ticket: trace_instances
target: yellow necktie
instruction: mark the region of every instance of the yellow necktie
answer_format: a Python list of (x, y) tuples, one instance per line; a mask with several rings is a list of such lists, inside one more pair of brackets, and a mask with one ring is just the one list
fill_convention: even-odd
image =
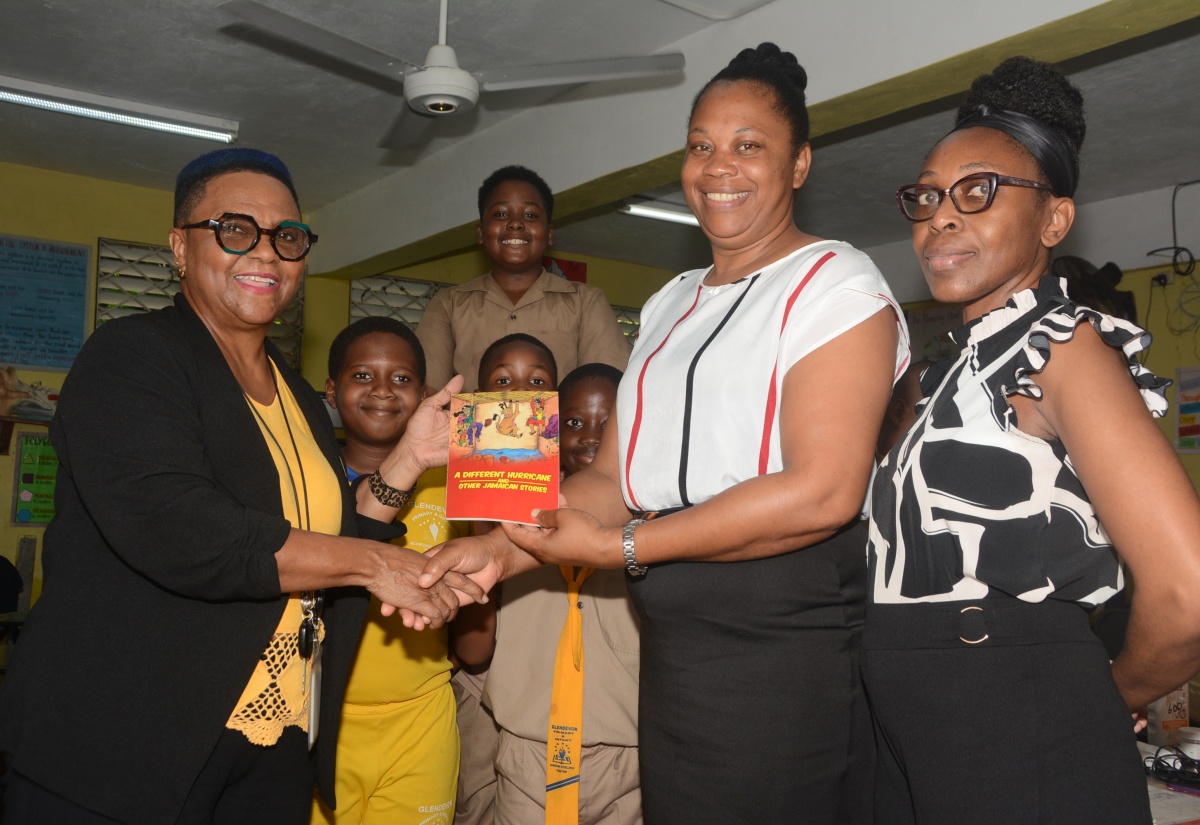
[(547, 741), (545, 822), (549, 825), (578, 825), (580, 766), (582, 739), (584, 663), (582, 627), (582, 604), (579, 599), (581, 585), (595, 570), (581, 567), (577, 575), (571, 565), (559, 565), (567, 584), (568, 611), (557, 648), (551, 698)]

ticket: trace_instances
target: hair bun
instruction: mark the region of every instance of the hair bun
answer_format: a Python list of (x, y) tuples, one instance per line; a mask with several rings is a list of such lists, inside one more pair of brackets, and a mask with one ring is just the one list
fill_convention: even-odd
[(1004, 110), (1026, 115), (1040, 121), (1060, 133), (1075, 154), (1079, 153), (1086, 131), (1082, 94), (1062, 73), (1049, 64), (1024, 56), (1014, 56), (1003, 61), (991, 73), (977, 77), (973, 82), (956, 116), (956, 122), (980, 112)]
[(688, 123), (691, 123), (700, 101), (715, 84), (748, 82), (759, 86), (774, 99), (774, 108), (789, 124), (793, 152), (798, 152), (809, 140), (809, 120), (805, 99), (807, 74), (794, 55), (783, 51), (775, 43), (765, 42), (754, 48), (744, 49), (699, 90), (693, 101)]
[(783, 51), (773, 42), (763, 42), (756, 48), (745, 48), (729, 62), (729, 68), (741, 64), (751, 64), (775, 69), (785, 76), (801, 92), (805, 91), (807, 84), (807, 73), (792, 53)]

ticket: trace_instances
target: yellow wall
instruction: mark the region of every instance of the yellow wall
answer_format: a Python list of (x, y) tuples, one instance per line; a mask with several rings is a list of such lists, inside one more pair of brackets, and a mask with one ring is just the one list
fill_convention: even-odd
[(94, 246), (98, 237), (145, 243), (165, 244), (171, 224), (173, 196), (170, 192), (29, 167), (0, 163), (0, 231), (4, 233), (46, 238)]
[(349, 323), (350, 281), (310, 276), (305, 281), (304, 325), (301, 349), (301, 373), (315, 389), (324, 389), (327, 376), (328, 352), (334, 338)]
[(646, 300), (678, 273), (641, 265), (560, 252), (552, 250), (552, 256), (587, 264), (587, 282), (603, 290), (612, 305), (640, 309)]
[[(169, 192), (0, 162), (0, 233), (63, 241), (91, 247), (86, 327), (92, 329), (97, 239), (101, 237), (144, 243), (165, 243), (171, 224), (173, 194)], [(38, 539), (38, 561), (33, 589), (34, 597), (41, 591), (41, 542), (43, 527), (11, 526), (11, 505), (15, 472), (14, 456), (0, 456), (0, 499), (4, 509), (0, 516), (0, 553), (15, 561), (18, 537), (32, 535)], [(38, 381), (59, 388), (65, 373), (26, 370), (19, 374), (26, 383)], [(33, 425), (18, 425), (17, 431), (45, 432), (44, 428)]]
[[(1181, 294), (1188, 285), (1198, 286), (1189, 278), (1179, 278), (1171, 274), (1172, 281), (1165, 288), (1152, 285), (1152, 278), (1159, 273), (1171, 273), (1170, 266), (1157, 266), (1125, 273), (1118, 289), (1134, 292), (1140, 322), (1153, 335), (1153, 342), (1143, 362), (1146, 367), (1158, 375), (1175, 380), (1178, 367), (1200, 367), (1200, 339), (1195, 328), (1176, 333), (1171, 330), (1171, 315), (1178, 306)], [(1200, 454), (1182, 454), (1180, 458), (1194, 486), (1200, 491)], [(1167, 415), (1158, 422), (1169, 440), (1175, 425), (1175, 385), (1167, 388), (1167, 397), (1170, 407)], [(1181, 323), (1177, 318), (1173, 324), (1177, 329)]]

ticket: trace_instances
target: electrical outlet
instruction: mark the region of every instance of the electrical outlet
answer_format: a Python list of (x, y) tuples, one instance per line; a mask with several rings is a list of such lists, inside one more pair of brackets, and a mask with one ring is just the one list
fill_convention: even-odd
[(1173, 282), (1174, 278), (1174, 273), (1169, 270), (1157, 274), (1152, 277), (1152, 284), (1161, 287), (1165, 287)]

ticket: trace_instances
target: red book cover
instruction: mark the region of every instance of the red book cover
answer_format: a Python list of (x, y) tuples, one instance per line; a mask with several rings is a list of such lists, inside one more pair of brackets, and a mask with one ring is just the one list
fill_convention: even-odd
[(450, 410), (452, 416), (447, 482), (446, 518), (452, 519), (519, 522), (533, 525), (532, 509), (557, 509), (559, 505), (559, 421), (557, 392), (466, 392), (452, 397)]

